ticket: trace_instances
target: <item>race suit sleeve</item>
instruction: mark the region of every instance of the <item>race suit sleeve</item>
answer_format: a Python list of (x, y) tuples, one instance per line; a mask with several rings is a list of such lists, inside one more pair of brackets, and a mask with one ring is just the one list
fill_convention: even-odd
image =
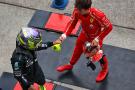
[(53, 46), (53, 42), (44, 42), (46, 43), (42, 43), (41, 46), (36, 49), (37, 51), (46, 49), (52, 46)]
[(75, 8), (72, 14), (70, 22), (68, 23), (67, 30), (65, 32), (66, 36), (69, 36), (75, 27), (78, 21), (78, 13), (76, 9), (77, 8)]
[(110, 21), (106, 16), (104, 13), (97, 9), (96, 10), (95, 8), (93, 13), (96, 18), (101, 26), (101, 33), (98, 38), (99, 40), (103, 40), (112, 30), (112, 25)]
[[(21, 60), (17, 60), (13, 62), (11, 62), (12, 64), (13, 72), (14, 76), (25, 88), (29, 88), (31, 84), (29, 83), (27, 79), (23, 76), (22, 72), (23, 66), (23, 62)], [(17, 59), (22, 59), (23, 56), (21, 55), (19, 55)]]

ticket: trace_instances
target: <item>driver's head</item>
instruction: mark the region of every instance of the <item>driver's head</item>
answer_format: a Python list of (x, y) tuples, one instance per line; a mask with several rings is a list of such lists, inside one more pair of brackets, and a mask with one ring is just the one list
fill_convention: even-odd
[(41, 33), (37, 30), (35, 28), (31, 28), (25, 27), (26, 28), (22, 28), (20, 32), (18, 34), (16, 40), (16, 42), (18, 46), (22, 46), (23, 48), (31, 50), (35, 50), (37, 48), (41, 45), (42, 41)]
[(92, 1), (90, 0), (76, 0), (75, 2), (75, 6), (79, 11), (82, 15), (84, 15), (88, 13), (89, 12), (89, 8), (91, 8)]

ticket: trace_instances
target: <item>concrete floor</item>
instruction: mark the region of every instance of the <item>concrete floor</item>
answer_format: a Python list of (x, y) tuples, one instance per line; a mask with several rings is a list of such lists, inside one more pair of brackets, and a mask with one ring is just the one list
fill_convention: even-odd
[[(0, 0), (0, 44), (0, 63), (1, 61), (0, 68), (0, 76), (2, 72), (12, 72), (11, 66), (10, 63), (10, 59), (12, 52), (15, 47), (15, 39), (17, 34), (21, 27), (26, 26), (27, 26), (28, 23), (36, 9), (46, 10), (61, 13), (71, 13), (73, 9), (73, 4), (74, 0), (69, 0), (70, 2), (65, 10), (62, 11), (50, 8), (51, 0)], [(135, 36), (134, 38), (135, 32), (135, 0), (93, 0), (93, 6), (94, 6), (104, 11), (110, 19), (114, 25), (113, 31), (109, 35), (105, 40), (105, 44), (111, 45), (128, 49), (135, 50)], [(74, 89), (75, 90), (86, 90), (83, 88), (81, 88), (74, 86), (58, 82), (55, 83), (57, 83)], [(16, 5), (18, 6), (13, 6)], [(19, 7), (22, 6), (24, 7)]]

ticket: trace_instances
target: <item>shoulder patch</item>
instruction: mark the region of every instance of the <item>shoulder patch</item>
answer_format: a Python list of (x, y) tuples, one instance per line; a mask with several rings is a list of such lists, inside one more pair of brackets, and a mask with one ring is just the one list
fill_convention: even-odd
[(91, 8), (91, 11), (92, 15), (96, 17), (97, 18), (103, 18), (105, 15), (103, 12), (98, 9), (94, 8)]
[(71, 16), (71, 20), (77, 18), (78, 18), (78, 12), (77, 8), (74, 8), (74, 9)]

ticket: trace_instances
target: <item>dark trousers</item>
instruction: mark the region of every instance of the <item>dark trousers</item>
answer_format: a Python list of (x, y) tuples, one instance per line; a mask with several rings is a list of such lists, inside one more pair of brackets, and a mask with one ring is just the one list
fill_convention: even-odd
[[(45, 77), (43, 72), (41, 68), (38, 63), (37, 61), (35, 64), (35, 65), (34, 69), (35, 67), (34, 74), (35, 75), (28, 75), (24, 77), (31, 83), (31, 85), (35, 83), (37, 83), (39, 85), (44, 85), (45, 83)], [(28, 88), (24, 87), (22, 83), (21, 85), (23, 89), (24, 90), (28, 90)]]

